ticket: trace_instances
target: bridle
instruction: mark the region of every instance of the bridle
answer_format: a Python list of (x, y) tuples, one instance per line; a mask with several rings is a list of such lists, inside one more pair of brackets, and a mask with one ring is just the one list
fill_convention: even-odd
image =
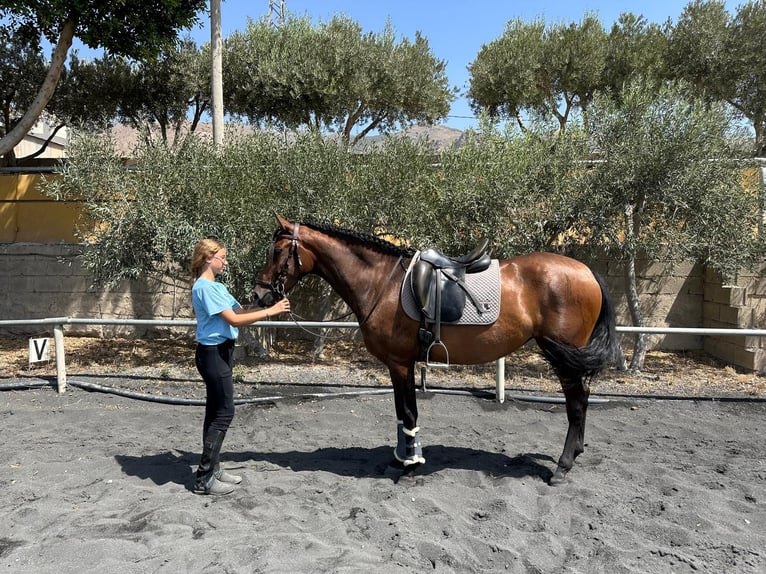
[[(301, 267), (301, 260), (298, 245), (298, 237), (300, 225), (297, 221), (294, 225), (292, 234), (276, 232), (273, 242), (275, 243), (281, 239), (290, 239), (291, 243), (289, 248), (288, 255), (285, 259), (280, 268), (276, 278), (271, 282), (259, 280), (255, 280), (255, 284), (268, 290), (267, 295), (257, 297), (257, 303), (263, 307), (267, 307), (286, 297), (285, 287), (289, 266), (290, 260), (294, 259), (296, 271), (299, 271)], [(270, 301), (265, 298), (272, 296)]]

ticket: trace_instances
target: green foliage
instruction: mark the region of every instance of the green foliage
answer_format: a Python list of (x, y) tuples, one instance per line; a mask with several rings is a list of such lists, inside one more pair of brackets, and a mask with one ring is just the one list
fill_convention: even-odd
[(468, 67), (471, 78), (468, 96), (474, 111), (483, 111), (493, 117), (518, 118), (523, 110), (528, 107), (533, 109), (542, 106), (545, 101), (545, 93), (537, 89), (539, 83), (538, 72), (543, 61), (545, 49), (543, 37), (545, 24), (542, 20), (526, 23), (519, 19), (508, 23), (502, 37), (482, 47), (476, 58)]
[(727, 50), (727, 38), (731, 17), (727, 12), (723, 0), (694, 0), (687, 5), (669, 34), (666, 59), (670, 76), (679, 79), (685, 80), (695, 87), (695, 91), (699, 96), (716, 99), (723, 95), (723, 85), (718, 82), (728, 74), (727, 67), (734, 65)]
[(37, 38), (44, 36), (55, 45), (63, 23), (68, 20), (75, 23), (75, 36), (92, 49), (103, 48), (111, 54), (124, 56), (141, 60), (155, 57), (161, 48), (173, 42), (177, 37), (178, 30), (189, 28), (198, 22), (199, 13), (206, 9), (207, 2), (203, 0), (125, 0), (110, 2), (94, 2), (87, 0), (0, 0), (0, 8), (15, 26), (29, 27), (37, 31)]
[(743, 170), (747, 165), (730, 146), (732, 120), (721, 103), (709, 105), (687, 101), (685, 87), (669, 86), (657, 92), (652, 84), (632, 83), (624, 92), (620, 105), (605, 97), (597, 98), (590, 117), (589, 134), (601, 161), (593, 164), (580, 182), (584, 187), (579, 229), (589, 237), (589, 246), (605, 248), (613, 259), (624, 261), (633, 259), (639, 254), (676, 260), (696, 260), (731, 276), (740, 268), (747, 267), (755, 260), (761, 247), (755, 239), (758, 213), (758, 195), (742, 189)]
[[(132, 61), (126, 58), (107, 54), (92, 61), (80, 60), (76, 53), (71, 56), (68, 69), (64, 71), (55, 97), (49, 107), (65, 124), (82, 129), (103, 129), (119, 121), (138, 129), (149, 143), (153, 141), (169, 144), (179, 141), (184, 133), (195, 130), (202, 116), (210, 105), (209, 55), (200, 50), (192, 40), (186, 39), (162, 49), (156, 58), (148, 61)], [(185, 128), (190, 120), (190, 128)]]
[(604, 95), (593, 100), (587, 126), (573, 125), (564, 133), (552, 137), (550, 125), (533, 123), (524, 130), (507, 128), (503, 132), (487, 120), (478, 132), (469, 132), (460, 146), (438, 152), (427, 142), (392, 136), (361, 154), (351, 153), (340, 141), (307, 132), (291, 139), (265, 131), (231, 139), (220, 149), (191, 135), (176, 147), (146, 146), (138, 150), (136, 167), (125, 169), (110, 140), (84, 134), (74, 138), (69, 159), (63, 166), (64, 179), (47, 182), (46, 191), (60, 198), (84, 198), (89, 211), (79, 234), (94, 247), (85, 251), (84, 260), (98, 282), (108, 283), (156, 272), (186, 277), (191, 248), (199, 238), (214, 235), (227, 245), (231, 267), (227, 281), (239, 298), (246, 300), (275, 227), (274, 212), (298, 221), (314, 219), (365, 232), (394, 235), (417, 249), (433, 245), (453, 254), (465, 251), (484, 238), (490, 239), (494, 256), (503, 258), (534, 250), (589, 251), (592, 257), (608, 254), (615, 261), (629, 261), (637, 255), (699, 261), (730, 274), (756, 260), (762, 246), (754, 240), (758, 211), (757, 195), (741, 190), (742, 165), (730, 147), (732, 124), (723, 107), (687, 101), (684, 90), (671, 86), (657, 92), (653, 84), (630, 83), (619, 102)]
[(766, 34), (766, 2), (752, 0), (739, 6), (730, 34), (727, 51), (733, 64), (730, 93), (726, 99), (734, 106), (736, 110), (751, 121), (755, 132), (755, 153), (762, 157), (766, 156), (766, 58), (762, 57), (763, 39)]
[(204, 113), (210, 106), (209, 51), (199, 49), (193, 41), (188, 38), (163, 48), (155, 59), (144, 61), (133, 61), (127, 58), (108, 54), (91, 61), (81, 60), (75, 52), (71, 55), (68, 68), (63, 71), (56, 93), (47, 108), (60, 122), (78, 129), (97, 130), (106, 129), (119, 122), (130, 125), (141, 133), (146, 143), (155, 142), (172, 145), (182, 140), (185, 134), (196, 129)]
[(563, 175), (571, 171), (582, 146), (574, 136), (554, 148), (544, 137), (496, 132), (489, 127), (459, 149), (436, 152), (428, 142), (392, 136), (363, 154), (353, 154), (336, 141), (307, 133), (290, 142), (265, 132), (233, 139), (221, 150), (192, 136), (172, 150), (164, 146), (145, 146), (139, 150), (136, 166), (126, 170), (109, 139), (83, 134), (73, 139), (69, 159), (62, 167), (64, 178), (46, 181), (45, 190), (60, 199), (84, 198), (88, 211), (79, 231), (81, 239), (95, 244), (84, 252), (84, 262), (98, 282), (108, 284), (154, 272), (185, 277), (192, 245), (201, 237), (216, 236), (228, 246), (231, 265), (228, 282), (241, 298), (248, 294), (274, 229), (274, 212), (300, 221), (312, 219), (333, 222), (352, 229), (391, 236), (419, 248), (434, 245), (451, 252), (466, 251), (486, 236), (492, 240), (494, 254), (501, 257), (534, 249), (547, 248), (568, 225), (567, 209), (560, 208), (571, 192), (571, 180)]
[(116, 118), (120, 98), (124, 97), (124, 87), (127, 83), (125, 79), (130, 69), (119, 58), (108, 56), (93, 62), (80, 59), (74, 52), (70, 57), (68, 68), (63, 71), (55, 94), (47, 108), (62, 122), (80, 129), (98, 130), (111, 126)]
[(619, 101), (623, 90), (630, 82), (638, 79), (655, 83), (658, 88), (667, 73), (665, 60), (667, 41), (667, 36), (658, 25), (648, 23), (644, 17), (624, 12), (612, 27), (608, 37), (606, 62), (603, 72), (603, 83), (610, 95)]
[(521, 125), (521, 113), (527, 112), (546, 121), (552, 118), (557, 120), (559, 130), (564, 130), (572, 112), (576, 110), (586, 110), (595, 92), (601, 88), (607, 52), (607, 36), (598, 19), (592, 15), (586, 15), (580, 23), (546, 25), (541, 19), (528, 24), (519, 19), (508, 23), (502, 37), (483, 46), (476, 58), (469, 66), (471, 77), (468, 94), (473, 110), (484, 110), (491, 115), (516, 120)]
[(572, 177), (584, 152), (582, 136), (575, 129), (554, 140), (548, 126), (533, 124), (523, 131), (508, 128), (503, 132), (488, 124), (480, 132), (471, 134), (467, 142), (458, 149), (442, 154), (443, 169), (440, 173), (438, 211), (432, 214), (434, 227), (440, 222), (447, 227), (447, 232), (441, 239), (449, 250), (458, 252), (485, 237), (491, 239), (493, 251), (497, 256), (509, 256), (531, 251), (556, 249), (557, 237), (570, 226), (567, 205), (573, 196)]
[(0, 87), (0, 136), (8, 133), (26, 108), (33, 100), (45, 76), (45, 64), (40, 45), (39, 38), (30, 33), (29, 28), (16, 28), (2, 24), (0, 28)]
[(379, 34), (363, 34), (360, 25), (344, 16), (335, 16), (331, 21), (314, 27), (308, 19), (291, 17), (277, 28), (264, 19), (248, 23), (246, 31), (233, 33), (226, 41), (224, 59), (225, 104), (227, 111), (259, 125), (275, 125), (292, 129), (302, 127), (318, 132), (322, 130), (338, 132), (351, 145), (374, 129), (382, 133), (417, 122), (433, 123), (446, 116), (455, 91), (448, 87), (444, 63), (433, 56), (426, 39), (417, 33), (414, 41), (403, 39), (397, 43), (390, 24)]
[(717, 0), (695, 0), (687, 6), (670, 34), (667, 55), (669, 72), (673, 77), (686, 80), (694, 87), (694, 95), (701, 98), (728, 102), (737, 112), (750, 121), (754, 131), (754, 153), (760, 156), (766, 155), (766, 61), (763, 57), (763, 39), (766, 34), (766, 3), (760, 0), (751, 0), (740, 5), (733, 17), (726, 11), (724, 2)]
[(184, 193), (183, 184), (188, 175), (183, 164), (173, 159), (167, 150), (156, 147), (146, 149), (146, 160), (142, 168), (126, 169), (109, 139), (92, 136), (74, 138), (71, 144), (71, 156), (77, 160), (62, 165), (63, 178), (50, 180), (45, 185), (47, 191), (57, 198), (86, 200), (88, 209), (79, 226), (78, 232), (83, 241), (94, 243), (98, 248), (85, 250), (84, 263), (93, 273), (96, 283), (113, 284), (125, 279), (137, 279), (149, 270), (156, 270), (162, 273), (177, 274), (185, 250), (199, 223), (199, 216), (189, 222), (184, 217), (196, 215), (193, 208), (200, 200), (197, 193)]
[[(108, 138), (82, 134), (73, 139), (69, 159), (62, 167), (64, 178), (46, 181), (46, 192), (61, 199), (85, 198), (88, 212), (79, 229), (80, 238), (95, 245), (84, 252), (84, 262), (99, 283), (112, 284), (121, 280), (156, 272), (184, 277), (193, 245), (201, 237), (216, 236), (228, 246), (231, 268), (229, 283), (241, 297), (249, 293), (275, 225), (274, 212), (299, 220), (310, 219), (332, 221), (348, 227), (374, 230), (395, 229), (401, 222), (396, 197), (405, 198), (410, 190), (406, 174), (420, 173), (412, 165), (424, 165), (426, 155), (399, 153), (396, 166), (390, 164), (391, 155), (377, 150), (366, 156), (354, 156), (336, 142), (307, 134), (288, 144), (273, 134), (262, 133), (233, 140), (222, 150), (191, 136), (174, 150), (161, 145), (140, 148), (137, 167), (125, 169)], [(380, 187), (386, 168), (402, 179), (386, 189)], [(407, 146), (392, 141), (387, 149)], [(93, 221), (101, 222), (94, 230)]]
[[(191, 114), (191, 132), (195, 129), (203, 114), (210, 106), (210, 55), (199, 49), (191, 39), (186, 39), (162, 49), (156, 59), (132, 62), (124, 58), (104, 58), (95, 62), (96, 68), (102, 72), (101, 85), (107, 86), (116, 105), (114, 115), (124, 122), (151, 135), (150, 130), (159, 131), (156, 139), (166, 144), (177, 141), (188, 118)], [(99, 91), (91, 89), (87, 92), (93, 94)], [(119, 73), (112, 72), (116, 67)]]
[[(124, 0), (113, 2), (93, 2), (85, 0), (0, 0), (0, 14), (3, 18), (2, 30), (15, 29), (21, 31), (30, 42), (33, 50), (39, 46), (42, 37), (47, 38), (55, 47), (43, 78), (39, 83), (34, 98), (27, 104), (21, 100), (13, 102), (18, 119), (13, 122), (4, 119), (6, 133), (0, 137), (0, 155), (12, 157), (14, 148), (24, 137), (44, 112), (56, 89), (65, 66), (66, 55), (75, 36), (92, 48), (103, 48), (108, 54), (143, 60), (153, 59), (162, 48), (172, 44), (176, 40), (179, 29), (188, 28), (197, 22), (199, 13), (207, 4), (205, 0)], [(88, 107), (75, 103), (76, 110), (70, 114), (73, 118)], [(69, 92), (70, 104), (78, 99)], [(48, 113), (59, 111), (52, 106)], [(8, 132), (11, 123), (16, 124)]]

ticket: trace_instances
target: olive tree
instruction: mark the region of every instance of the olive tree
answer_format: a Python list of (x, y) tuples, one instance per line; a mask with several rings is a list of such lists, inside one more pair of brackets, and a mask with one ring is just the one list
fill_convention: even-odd
[(335, 140), (307, 133), (290, 142), (266, 131), (230, 139), (222, 150), (196, 137), (187, 138), (181, 146), (143, 146), (136, 150), (135, 165), (127, 169), (111, 138), (82, 132), (74, 136), (67, 163), (61, 165), (61, 177), (46, 179), (43, 188), (55, 198), (84, 201), (85, 211), (77, 232), (81, 240), (93, 245), (83, 253), (83, 261), (98, 284), (110, 284), (156, 272), (183, 278), (194, 242), (203, 236), (217, 236), (227, 245), (232, 266), (230, 280), (239, 297), (249, 294), (275, 225), (274, 212), (299, 220), (333, 221), (352, 228), (377, 232), (395, 232), (406, 227), (404, 214), (421, 207), (418, 190), (432, 160), (431, 151), (404, 140), (391, 140), (390, 144), (362, 156), (352, 154)]
[(137, 129), (146, 136), (147, 141), (159, 141), (164, 144), (178, 143), (185, 133), (194, 133), (205, 113), (210, 107), (210, 57), (207, 45), (201, 50), (192, 39), (186, 38), (162, 49), (156, 58), (144, 61), (137, 61), (124, 58), (106, 57), (95, 62), (97, 69), (103, 72), (103, 84), (116, 104), (115, 117)]
[(87, 0), (0, 0), (0, 15), (13, 26), (34, 32), (38, 40), (44, 37), (54, 45), (47, 72), (34, 97), (19, 120), (0, 140), (0, 157), (8, 154), (22, 140), (44, 111), (56, 88), (65, 65), (66, 57), (75, 36), (91, 48), (102, 48), (114, 55), (121, 55), (141, 60), (154, 57), (161, 47), (176, 39), (178, 30), (190, 27), (198, 21), (198, 13), (206, 8), (206, 0), (125, 0), (118, 2), (94, 2)]
[(484, 237), (490, 240), (492, 252), (496, 257), (508, 257), (531, 251), (560, 250), (559, 236), (571, 227), (574, 209), (567, 206), (576, 199), (577, 189), (571, 174), (577, 171), (587, 152), (585, 139), (580, 128), (569, 128), (565, 133), (553, 136), (550, 124), (529, 123), (523, 130), (512, 124), (506, 124), (502, 129), (488, 121), (481, 123), (479, 130), (470, 132), (460, 147), (440, 154), (440, 167), (435, 176), (433, 196), (423, 217), (432, 233), (433, 242), (454, 253), (468, 249)]
[(607, 50), (607, 35), (598, 19), (593, 15), (586, 15), (580, 23), (546, 25), (541, 19), (528, 23), (520, 19), (509, 22), (500, 38), (482, 46), (474, 61), (469, 65), (470, 81), (468, 96), (475, 111), (485, 111), (493, 116), (516, 121), (523, 129), (525, 113), (548, 120), (555, 117), (559, 131), (564, 131), (572, 113), (576, 111), (586, 111), (593, 96), (602, 86)]
[(751, 123), (754, 134), (754, 155), (766, 156), (766, 60), (763, 56), (763, 39), (766, 34), (766, 2), (751, 0), (739, 6), (735, 16), (729, 14), (722, 0), (696, 0), (687, 5), (670, 33), (667, 54), (668, 68), (674, 77), (686, 80), (693, 85), (695, 94), (699, 97), (727, 102), (743, 117)]
[(650, 82), (658, 87), (666, 79), (667, 69), (665, 58), (667, 42), (667, 35), (659, 25), (648, 22), (644, 17), (630, 13), (622, 13), (612, 26), (608, 36), (606, 60), (603, 73), (603, 89), (608, 91), (613, 98), (619, 100), (623, 89), (639, 77), (645, 82)]
[(338, 133), (344, 141), (352, 145), (373, 130), (385, 133), (417, 123), (433, 124), (447, 115), (456, 91), (449, 87), (445, 71), (446, 63), (433, 55), (426, 38), (417, 33), (414, 40), (404, 39), (397, 41), (393, 28), (388, 23), (381, 33), (363, 33), (360, 25), (344, 16), (334, 16), (331, 21), (314, 26), (307, 18), (292, 17), (275, 29), (266, 19), (249, 22), (245, 31), (234, 33), (226, 40), (224, 58), (225, 108), (228, 113), (245, 118), (257, 125), (270, 124), (291, 129), (306, 128), (316, 132), (329, 131)]

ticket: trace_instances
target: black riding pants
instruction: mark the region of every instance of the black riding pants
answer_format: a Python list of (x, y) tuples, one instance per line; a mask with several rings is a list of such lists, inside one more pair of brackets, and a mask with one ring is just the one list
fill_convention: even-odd
[(232, 373), (234, 345), (233, 339), (217, 345), (197, 345), (195, 356), (195, 364), (206, 385), (206, 401), (203, 431), (203, 438), (210, 429), (226, 432), (231, 424), (234, 414), (233, 380)]

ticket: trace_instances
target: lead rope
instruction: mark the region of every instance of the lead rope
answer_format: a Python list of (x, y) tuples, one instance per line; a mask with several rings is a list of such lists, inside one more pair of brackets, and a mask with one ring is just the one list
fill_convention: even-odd
[[(356, 334), (372, 315), (383, 296), (386, 287), (393, 277), (397, 269), (401, 264), (404, 256), (400, 256), (395, 265), (393, 266), (381, 288), (370, 311), (366, 316), (352, 332), (349, 338)], [(320, 337), (332, 341), (344, 339), (346, 335), (335, 336), (331, 337), (318, 332), (314, 332), (307, 328), (300, 325), (298, 319), (306, 319), (290, 311), (289, 314), (294, 323), (303, 331), (316, 337)], [(345, 318), (353, 314), (353, 312), (349, 312), (341, 316), (341, 317), (321, 322), (330, 322)]]

